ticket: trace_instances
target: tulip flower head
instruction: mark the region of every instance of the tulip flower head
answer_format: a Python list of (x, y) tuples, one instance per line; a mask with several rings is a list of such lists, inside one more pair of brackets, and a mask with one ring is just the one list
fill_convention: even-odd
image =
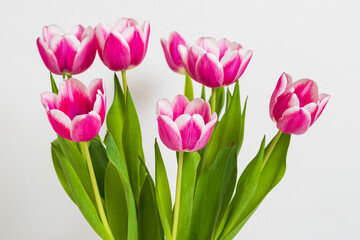
[(71, 78), (67, 80), (64, 79), (60, 85), (58, 95), (48, 92), (41, 93), (41, 101), (47, 113), (50, 123), (57, 134), (64, 138), (77, 142), (84, 142), (89, 141), (95, 137), (99, 132), (105, 118), (106, 110), (106, 97), (105, 88), (102, 79), (96, 79), (91, 82), (88, 88), (80, 81), (74, 78)]
[(293, 83), (290, 75), (283, 73), (279, 79), (271, 98), (269, 109), (271, 119), (277, 124), (277, 128), (281, 131), (288, 134), (294, 134), (299, 135), (305, 133), (321, 114), (331, 96), (327, 94), (318, 94), (318, 88), (315, 81), (308, 79), (302, 79)]
[(235, 82), (239, 79), (245, 70), (252, 56), (252, 50), (245, 51), (239, 43), (231, 42), (225, 38), (217, 41), (213, 38), (207, 37), (201, 37), (194, 46), (188, 47), (179, 46), (180, 53), (184, 67), (189, 75), (196, 81), (210, 88), (216, 88), (229, 85)]
[(171, 104), (167, 99), (158, 100), (156, 109), (159, 135), (164, 145), (173, 150), (182, 152), (183, 151), (193, 152), (201, 149), (205, 146), (209, 139), (217, 119), (217, 113), (210, 114), (210, 105), (199, 97), (190, 102), (184, 95), (177, 95)]
[(55, 25), (51, 25), (43, 27), (43, 38), (38, 38), (37, 43), (38, 49), (43, 61), (48, 69), (55, 74), (61, 75), (65, 72), (66, 74), (73, 75), (81, 73), (88, 69), (94, 61), (96, 54), (96, 40), (93, 27), (89, 27), (85, 29), (82, 25), (77, 25), (71, 29), (70, 33), (65, 33), (62, 29)]
[(137, 20), (130, 18), (120, 18), (113, 28), (105, 24), (101, 23), (96, 26), (95, 31), (98, 44), (98, 52), (101, 59), (108, 68), (113, 71), (121, 71), (130, 69), (140, 64), (144, 58), (147, 50), (150, 31), (150, 26), (148, 21), (145, 21), (142, 26), (138, 25)]
[(166, 60), (170, 68), (175, 72), (181, 74), (185, 74), (185, 70), (181, 60), (181, 58), (178, 47), (181, 45), (186, 47), (187, 45), (185, 41), (181, 36), (180, 34), (175, 31), (170, 34), (169, 41), (162, 39), (161, 40), (162, 47), (165, 55)]

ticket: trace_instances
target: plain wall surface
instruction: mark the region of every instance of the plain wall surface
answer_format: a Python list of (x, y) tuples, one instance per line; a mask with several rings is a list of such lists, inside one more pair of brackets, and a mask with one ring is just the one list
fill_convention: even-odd
[[(17, 239), (99, 239), (61, 187), (53, 167), (50, 152), (50, 143), (55, 137), (40, 101), (41, 92), (50, 91), (49, 73), (41, 59), (36, 46), (36, 38), (41, 36), (43, 25), (56, 24), (68, 31), (73, 25), (79, 24), (94, 26), (101, 22), (112, 25), (121, 17), (132, 17), (141, 22), (149, 19), (151, 27), (150, 40), (147, 54), (141, 65), (128, 72), (128, 83), (140, 118), (146, 162), (152, 174), (154, 173), (153, 138), (158, 137), (155, 110), (156, 100), (165, 97), (172, 100), (175, 95), (183, 92), (184, 76), (173, 73), (167, 66), (160, 43), (161, 36), (167, 38), (171, 31), (176, 30), (192, 45), (200, 36), (224, 37), (242, 44), (245, 49), (253, 49), (254, 55), (240, 82), (242, 102), (249, 96), (244, 143), (239, 158), (239, 171), (243, 169), (256, 153), (264, 133), (269, 141), (278, 131), (268, 115), (269, 100), (280, 74), (285, 71), (296, 80), (307, 77), (317, 81), (321, 93), (331, 94), (331, 98), (322, 115), (306, 134), (292, 137), (288, 157), (286, 174), (281, 182), (267, 197), (236, 238), (244, 240), (258, 239), (301, 240), (308, 239), (315, 240), (360, 239), (360, 186), (359, 128), (360, 106), (359, 96), (360, 78), (360, 1), (356, 0), (281, 0), (277, 1), (255, 0), (220, 1), (207, 0), (199, 1), (124, 1), (62, 0), (2, 1), (0, 19), (0, 78), (1, 83), (0, 106), (1, 111), (0, 126), (0, 239), (8, 240)], [(113, 98), (113, 73), (105, 67), (98, 56), (89, 70), (75, 77), (88, 84), (93, 78), (102, 77), (106, 84), (109, 108)], [(176, 165), (175, 153), (169, 150), (161, 143), (160, 145), (167, 169), (173, 196), (175, 191)], [(195, 95), (200, 96), (201, 86), (194, 82)], [(61, 76), (55, 76), (57, 83), (61, 81)], [(101, 130), (104, 136), (105, 124)]]

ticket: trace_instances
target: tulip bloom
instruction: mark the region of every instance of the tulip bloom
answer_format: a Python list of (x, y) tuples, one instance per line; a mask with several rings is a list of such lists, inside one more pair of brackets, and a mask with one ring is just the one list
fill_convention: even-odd
[(185, 74), (185, 70), (183, 65), (181, 61), (181, 58), (178, 47), (181, 45), (186, 47), (187, 45), (185, 41), (181, 36), (180, 34), (174, 31), (170, 34), (169, 41), (162, 39), (161, 40), (162, 47), (165, 55), (166, 60), (169, 66), (174, 72), (182, 74)]
[(159, 134), (160, 138), (166, 147), (175, 151), (185, 151), (192, 152), (200, 150), (205, 146), (209, 139), (217, 119), (217, 113), (210, 114), (210, 104), (199, 98), (197, 98), (190, 102), (184, 95), (177, 95), (171, 104), (167, 99), (162, 99), (158, 101), (156, 110)]
[(88, 69), (94, 61), (96, 54), (96, 40), (93, 27), (89, 27), (85, 29), (82, 25), (77, 25), (71, 29), (70, 33), (65, 33), (62, 29), (55, 25), (51, 25), (43, 27), (43, 39), (39, 38), (37, 40), (38, 49), (43, 61), (48, 69), (53, 73), (60, 75), (64, 72), (67, 74), (73, 75), (81, 73)]
[(57, 134), (64, 138), (77, 142), (85, 142), (94, 138), (99, 132), (105, 118), (106, 110), (106, 99), (105, 88), (102, 79), (96, 79), (91, 82), (88, 88), (78, 80), (74, 78), (71, 78), (67, 80), (63, 80), (59, 87), (58, 95), (48, 92), (41, 93), (41, 101), (47, 113), (50, 123)]
[(129, 18), (120, 18), (113, 28), (105, 24), (100, 23), (96, 26), (95, 31), (98, 44), (98, 52), (101, 59), (108, 68), (113, 71), (123, 71), (134, 67), (140, 64), (144, 58), (147, 50), (150, 31), (150, 26), (148, 21), (145, 21), (141, 27), (140, 27), (135, 19)]
[(235, 82), (239, 79), (245, 70), (252, 56), (252, 50), (245, 51), (239, 43), (231, 42), (225, 38), (217, 41), (213, 38), (207, 37), (208, 38), (201, 37), (194, 46), (188, 47), (179, 46), (180, 54), (185, 68), (188, 74), (196, 81), (210, 88), (216, 88), (229, 85)]
[(327, 103), (330, 97), (328, 94), (318, 94), (318, 88), (315, 81), (308, 79), (302, 79), (293, 83), (290, 75), (283, 73), (279, 79), (271, 98), (269, 110), (271, 119), (277, 124), (277, 128), (281, 131), (288, 134), (294, 134), (299, 135), (305, 133), (321, 114)]

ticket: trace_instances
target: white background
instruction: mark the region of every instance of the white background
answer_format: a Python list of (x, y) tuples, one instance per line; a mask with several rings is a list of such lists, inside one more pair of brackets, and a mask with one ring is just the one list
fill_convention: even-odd
[[(171, 99), (183, 90), (183, 77), (172, 72), (166, 64), (159, 38), (166, 37), (175, 29), (192, 44), (201, 36), (225, 37), (242, 44), (245, 48), (254, 50), (253, 58), (241, 79), (242, 101), (249, 95), (245, 140), (239, 158), (239, 170), (243, 169), (255, 154), (264, 133), (268, 140), (278, 131), (268, 116), (268, 101), (278, 78), (283, 71), (292, 75), (294, 80), (307, 77), (318, 82), (320, 92), (329, 93), (332, 97), (322, 115), (305, 135), (293, 136), (288, 154), (288, 167), (285, 176), (278, 186), (271, 192), (236, 238), (245, 240), (256, 239), (304, 240), (360, 239), (360, 186), (359, 128), (360, 46), (360, 2), (355, 0), (304, 0), (300, 1), (290, 0), (269, 1), (253, 0), (221, 1), (206, 0), (166, 1), (121, 1), (59, 0), (7, 1), (1, 0), (0, 29), (0, 78), (1, 83), (0, 106), (1, 110), (0, 127), (0, 239), (99, 239), (61, 188), (52, 165), (49, 142), (56, 138), (40, 102), (40, 92), (50, 91), (49, 74), (41, 59), (36, 46), (36, 38), (41, 35), (43, 25), (56, 24), (68, 30), (77, 23), (94, 26), (100, 22), (112, 25), (121, 17), (132, 17), (141, 22), (149, 19), (151, 26), (149, 48), (145, 59), (140, 66), (128, 72), (128, 81), (142, 125), (144, 149), (148, 166), (154, 172), (153, 148), (154, 138), (158, 137), (156, 123), (155, 104), (158, 99), (164, 97)], [(97, 56), (91, 68), (85, 73), (75, 76), (87, 84), (96, 77), (103, 78), (107, 86), (109, 107), (113, 96), (112, 72), (105, 67)], [(173, 193), (175, 187), (176, 165), (175, 154), (161, 145)], [(195, 84), (196, 93), (200, 95), (200, 86)]]

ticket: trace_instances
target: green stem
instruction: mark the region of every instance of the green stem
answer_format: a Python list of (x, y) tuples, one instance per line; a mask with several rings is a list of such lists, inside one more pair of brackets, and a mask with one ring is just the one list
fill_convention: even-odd
[(100, 217), (101, 220), (104, 225), (105, 228), (108, 232), (111, 237), (111, 239), (114, 239), (108, 221), (102, 204), (102, 200), (99, 191), (95, 175), (88, 147), (86, 142), (81, 142), (82, 147), (86, 160), (89, 172), (90, 178), (94, 193), (97, 207)]
[(177, 176), (176, 193), (174, 211), (174, 217), (172, 233), (173, 238), (171, 239), (176, 240), (177, 231), (178, 225), (179, 216), (180, 206), (181, 186), (182, 172), (183, 162), (183, 158), (184, 152), (179, 152), (178, 157), (178, 167)]
[(282, 133), (280, 130), (279, 130), (275, 136), (273, 140), (269, 146), (268, 151), (267, 150), (264, 156), (262, 165), (261, 170), (263, 169), (267, 162), (267, 161), (271, 154), (279, 139)]
[(185, 82), (184, 95), (189, 99), (187, 100), (192, 101), (194, 98), (193, 86), (192, 81), (190, 76), (185, 72)]
[(217, 90), (216, 88), (212, 88), (211, 103), (211, 113), (214, 113), (216, 109), (216, 90)]
[(125, 103), (126, 102), (127, 90), (128, 87), (127, 82), (126, 74), (126, 70), (122, 71), (121, 72), (123, 84), (124, 92)]

